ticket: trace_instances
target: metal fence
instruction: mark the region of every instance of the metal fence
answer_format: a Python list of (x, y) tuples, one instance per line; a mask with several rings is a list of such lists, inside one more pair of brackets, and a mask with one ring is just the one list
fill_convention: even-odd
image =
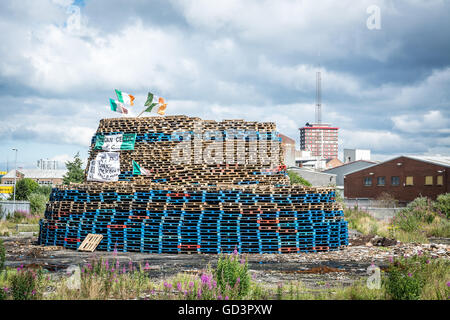
[(372, 208), (401, 208), (406, 207), (404, 203), (393, 202), (389, 202), (381, 200), (367, 199), (344, 199), (344, 203), (347, 208), (351, 208), (358, 207), (359, 209)]
[[(3, 220), (12, 215), (14, 211), (14, 201), (0, 201), (0, 219)], [(30, 213), (30, 202), (28, 201), (16, 201), (15, 204), (15, 211), (20, 211), (26, 213)]]
[(364, 211), (368, 213), (373, 217), (379, 220), (383, 220), (388, 221), (395, 217), (396, 214), (404, 208), (404, 205), (394, 204), (390, 204), (390, 205), (385, 202), (379, 200), (365, 199), (345, 199), (344, 202), (345, 207), (352, 209), (356, 208), (359, 210)]
[(362, 211), (364, 211), (368, 212), (371, 216), (379, 220), (381, 220), (390, 221), (399, 211), (403, 209), (404, 208), (366, 208)]

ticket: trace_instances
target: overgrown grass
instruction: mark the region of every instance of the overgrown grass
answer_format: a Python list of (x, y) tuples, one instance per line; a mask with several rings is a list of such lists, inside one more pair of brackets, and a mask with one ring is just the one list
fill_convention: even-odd
[(388, 275), (385, 280), (385, 285), (386, 293), (389, 298), (397, 300), (440, 300), (447, 299), (450, 294), (450, 261), (447, 259), (434, 259), (429, 256), (424, 255), (420, 254), (410, 257), (404, 257), (396, 258), (389, 266), (388, 270)]
[(354, 229), (360, 232), (365, 235), (371, 234), (372, 235), (378, 235), (388, 237), (389, 235), (389, 223), (382, 221), (378, 220), (373, 217), (368, 213), (357, 209), (345, 209), (344, 213), (349, 225), (349, 228)]
[[(433, 237), (450, 237), (450, 220), (447, 218), (448, 212), (445, 211), (445, 205), (439, 205), (439, 202), (434, 202), (427, 198), (423, 197), (419, 197), (407, 205), (407, 207), (400, 211), (393, 220), (393, 224), (401, 230), (407, 233), (421, 234), (425, 237), (435, 236)], [(446, 199), (446, 195), (441, 195), (439, 199)]]
[(14, 215), (9, 216), (6, 220), (0, 220), (0, 236), (6, 236), (13, 235), (17, 234), (17, 227), (16, 229), (17, 224), (23, 224), (36, 225), (26, 230), (26, 231), (39, 232), (39, 226), (38, 228), (39, 220), (44, 216), (40, 215), (35, 215), (20, 211), (16, 211)]
[[(407, 258), (403, 257), (392, 260), (389, 264), (387, 272), (381, 272), (381, 289), (371, 289), (367, 286), (365, 277), (349, 286), (331, 287), (324, 282), (323, 287), (313, 289), (306, 287), (301, 281), (293, 281), (271, 285), (256, 282), (249, 277), (248, 287), (245, 292), (238, 289), (239, 282), (230, 287), (230, 281), (226, 281), (224, 292), (218, 284), (214, 275), (218, 271), (209, 266), (198, 274), (179, 273), (175, 276), (162, 281), (155, 281), (148, 275), (149, 265), (136, 266), (131, 263), (127, 265), (120, 265), (104, 260), (93, 261), (80, 269), (79, 276), (79, 287), (73, 285), (72, 281), (77, 275), (69, 274), (51, 279), (42, 271), (31, 271), (21, 267), (16, 270), (8, 270), (8, 277), (0, 277), (0, 285), (5, 299), (48, 299), (52, 300), (115, 299), (216, 300), (241, 299), (258, 300), (363, 300), (404, 299), (445, 300), (449, 297), (450, 263), (447, 259), (434, 259), (420, 254)], [(240, 257), (230, 255), (221, 257), (225, 261), (238, 261), (239, 265), (227, 264), (228, 272), (244, 269), (245, 261)], [(51, 293), (44, 293), (50, 289)]]
[(365, 235), (376, 235), (394, 238), (402, 242), (417, 242), (426, 243), (429, 237), (450, 237), (450, 222), (447, 216), (447, 195), (441, 195), (438, 201), (434, 202), (426, 198), (417, 198), (406, 207), (397, 213), (391, 223), (375, 219), (369, 214), (356, 208), (353, 209), (349, 208), (345, 210), (345, 217), (349, 223), (349, 227), (358, 231)]

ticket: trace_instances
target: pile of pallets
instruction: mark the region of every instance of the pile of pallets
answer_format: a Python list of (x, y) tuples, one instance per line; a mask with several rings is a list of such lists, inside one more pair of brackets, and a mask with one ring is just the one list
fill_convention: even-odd
[[(232, 149), (223, 149), (237, 157), (247, 153), (254, 146), (253, 142), (273, 142), (280, 144), (274, 123), (245, 122), (241, 120), (209, 121), (181, 116), (165, 117), (105, 119), (101, 121), (96, 134), (92, 140), (89, 160), (93, 160), (99, 151), (94, 149), (97, 136), (114, 133), (136, 133), (135, 150), (120, 150), (120, 173), (118, 182), (87, 182), (53, 189), (44, 217), (40, 222), (39, 244), (77, 249), (89, 233), (104, 236), (96, 249), (156, 253), (213, 253), (237, 251), (241, 253), (291, 253), (336, 250), (348, 244), (347, 222), (343, 218), (342, 208), (335, 200), (335, 190), (331, 188), (319, 188), (290, 185), (283, 162), (282, 148), (276, 149), (279, 159), (277, 163), (263, 164), (260, 158), (232, 164), (228, 163), (210, 164), (204, 163), (174, 164), (171, 158), (172, 150), (180, 143), (185, 142), (186, 133), (195, 138), (200, 126), (202, 152), (216, 142), (231, 139), (236, 143)], [(132, 160), (150, 171), (149, 175), (133, 175)], [(214, 140), (205, 133), (216, 132)]]
[[(101, 120), (98, 130), (91, 140), (91, 148), (88, 163), (95, 158), (98, 153), (103, 151), (94, 148), (98, 136), (121, 133), (136, 133), (135, 150), (122, 150), (121, 155), (119, 181), (149, 181), (158, 183), (187, 184), (191, 183), (208, 184), (226, 183), (231, 184), (287, 184), (288, 180), (283, 162), (283, 150), (280, 139), (273, 123), (245, 122), (241, 120), (227, 120), (220, 122), (202, 120), (198, 118), (190, 118), (183, 116), (167, 117), (133, 118), (107, 119)], [(183, 162), (178, 164), (173, 161), (172, 154), (177, 145), (187, 141), (191, 143), (191, 153)], [(221, 151), (222, 157), (213, 163), (197, 163), (195, 152), (203, 157), (206, 151), (213, 147)], [(140, 166), (150, 170), (151, 176), (137, 176), (132, 173), (132, 160), (139, 162)], [(259, 150), (261, 144), (265, 144), (267, 152), (260, 156)], [(194, 149), (194, 139), (200, 139), (197, 149)], [(272, 154), (273, 145), (276, 153)], [(232, 141), (231, 147), (226, 145)], [(231, 157), (234, 161), (228, 161)]]
[(46, 213), (46, 219), (41, 222), (40, 243), (47, 245), (56, 245), (68, 248), (77, 249), (84, 238), (91, 233), (104, 235), (97, 249), (111, 251), (115, 250), (157, 253), (213, 253), (237, 251), (243, 253), (280, 253), (311, 252), (335, 250), (348, 244), (347, 235), (347, 222), (343, 220), (343, 211), (335, 202), (333, 189), (324, 189), (296, 187), (265, 188), (258, 192), (258, 188), (242, 187), (227, 190), (215, 187), (181, 189), (165, 185), (163, 189), (159, 189), (160, 185), (155, 184), (145, 190), (143, 186), (138, 186), (138, 191), (127, 190), (126, 184), (122, 183), (122, 192), (98, 191), (98, 186), (94, 185), (77, 189), (54, 189)]

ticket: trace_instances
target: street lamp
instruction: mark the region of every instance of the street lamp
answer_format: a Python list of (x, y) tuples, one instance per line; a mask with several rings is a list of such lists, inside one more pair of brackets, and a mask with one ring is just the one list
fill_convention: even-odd
[(11, 150), (15, 151), (15, 170), (14, 181), (14, 185), (13, 206), (13, 215), (15, 214), (16, 204), (16, 187), (17, 169), (17, 155), (18, 149), (14, 148)]

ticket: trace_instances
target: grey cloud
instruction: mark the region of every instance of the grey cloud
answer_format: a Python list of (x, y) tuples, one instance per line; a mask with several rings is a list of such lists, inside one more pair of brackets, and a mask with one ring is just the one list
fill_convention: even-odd
[[(108, 110), (108, 98), (114, 97), (113, 89), (118, 88), (136, 95), (141, 102), (151, 89), (169, 101), (168, 114), (184, 114), (216, 119), (236, 117), (251, 120), (269, 121), (275, 119), (282, 132), (298, 139), (298, 127), (314, 119), (315, 71), (320, 67), (323, 72), (324, 120), (341, 127), (343, 143), (364, 145), (364, 137), (373, 142), (374, 154), (388, 154), (412, 152), (445, 151), (448, 132), (433, 130), (419, 133), (399, 124), (436, 109), (447, 122), (450, 118), (450, 58), (449, 21), (446, 17), (450, 4), (446, 2), (384, 1), (341, 2), (337, 4), (324, 1), (309, 3), (256, 1), (238, 2), (236, 8), (227, 2), (220, 3), (172, 1), (87, 1), (81, 12), (84, 19), (82, 35), (71, 35), (63, 30), (68, 15), (63, 8), (50, 0), (22, 2), (4, 1), (0, 4), (0, 39), (5, 45), (0, 51), (0, 96), (13, 113), (7, 119), (0, 119), (0, 136), (5, 139), (47, 141), (58, 135), (58, 142), (81, 145), (86, 137), (73, 142), (68, 139), (69, 134), (83, 135), (83, 127), (94, 131), (100, 118), (113, 116)], [(366, 7), (374, 2), (382, 8), (382, 30), (370, 31), (365, 27)], [(54, 128), (28, 128), (34, 121), (50, 121)], [(69, 132), (70, 123), (76, 124), (79, 129)], [(9, 120), (21, 125), (15, 127), (8, 125)]]

